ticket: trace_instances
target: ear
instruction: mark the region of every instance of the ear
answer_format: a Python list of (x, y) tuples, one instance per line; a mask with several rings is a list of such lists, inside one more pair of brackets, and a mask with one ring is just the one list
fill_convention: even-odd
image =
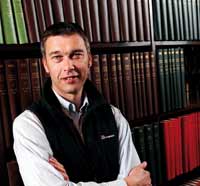
[(45, 57), (43, 57), (42, 60), (43, 66), (44, 68), (46, 73), (49, 74), (49, 69), (47, 63), (47, 61)]
[(88, 56), (88, 67), (89, 69), (92, 65), (92, 55), (90, 53)]

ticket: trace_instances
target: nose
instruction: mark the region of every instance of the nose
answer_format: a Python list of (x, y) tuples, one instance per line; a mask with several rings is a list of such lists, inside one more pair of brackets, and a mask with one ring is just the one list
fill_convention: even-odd
[(73, 60), (71, 59), (67, 56), (65, 56), (64, 59), (64, 66), (65, 70), (73, 70), (75, 68)]

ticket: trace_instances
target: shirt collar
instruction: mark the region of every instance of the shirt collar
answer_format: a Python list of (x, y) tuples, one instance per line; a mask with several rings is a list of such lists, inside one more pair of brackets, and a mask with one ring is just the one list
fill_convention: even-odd
[[(64, 109), (66, 109), (68, 112), (73, 113), (79, 112), (76, 110), (75, 104), (74, 104), (69, 101), (65, 99), (61, 96), (58, 94), (57, 93), (57, 92), (52, 89), (58, 100)], [(80, 112), (84, 112), (87, 108), (89, 104), (88, 98), (86, 94), (85, 94), (82, 105), (81, 105), (79, 113)]]

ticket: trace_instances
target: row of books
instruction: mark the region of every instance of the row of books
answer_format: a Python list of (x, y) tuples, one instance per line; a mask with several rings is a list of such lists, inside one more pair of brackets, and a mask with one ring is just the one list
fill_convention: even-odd
[(91, 71), (91, 78), (94, 83), (100, 92), (102, 92), (108, 102), (118, 107), (126, 116), (129, 121), (140, 118), (158, 114), (159, 110), (158, 94), (157, 75), (156, 65), (154, 55), (150, 52), (131, 52), (133, 53), (113, 54), (97, 54), (93, 56), (93, 65)]
[(160, 92), (161, 108), (163, 112), (172, 111), (177, 109), (184, 108), (188, 105), (186, 96), (186, 92), (185, 71), (184, 52), (184, 48), (172, 48), (164, 49), (166, 48), (162, 49), (158, 49), (157, 52), (158, 70), (159, 78)]
[(199, 157), (200, 149), (199, 147), (200, 143), (200, 112), (196, 112), (189, 114), (167, 120), (165, 120), (139, 126), (132, 127), (132, 134), (133, 140), (141, 161), (147, 161), (148, 164), (147, 169), (151, 172), (152, 185), (158, 186), (167, 181), (171, 180), (176, 177), (193, 170), (200, 166), (200, 155)]
[(199, 149), (200, 143), (200, 112), (196, 112), (194, 113), (189, 114), (176, 118), (175, 118), (168, 120), (162, 121), (162, 125), (161, 125), (163, 132), (164, 152), (165, 156), (166, 168), (166, 176), (167, 180), (170, 180), (181, 174), (190, 172), (191, 171), (200, 166), (200, 147)]
[(155, 36), (156, 40), (199, 40), (200, 38), (200, 22), (199, 24), (200, 16), (200, 1), (198, 0), (153, 0), (153, 8), (154, 8), (153, 12), (154, 20), (155, 32)]
[(0, 0), (0, 43), (11, 44), (17, 44), (39, 42), (41, 33), (50, 25), (56, 22), (64, 21), (69, 22), (77, 22), (85, 31), (89, 38), (89, 42), (108, 42), (131, 41), (146, 41), (150, 40), (149, 0), (139, 0), (135, 1), (131, 0), (102, 0), (51, 0), (53, 1), (45, 0)]

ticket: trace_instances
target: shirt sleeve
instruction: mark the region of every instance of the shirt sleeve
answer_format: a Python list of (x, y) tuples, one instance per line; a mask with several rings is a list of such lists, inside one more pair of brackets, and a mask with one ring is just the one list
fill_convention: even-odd
[(134, 144), (132, 140), (131, 130), (130, 129), (129, 124), (125, 118), (120, 111), (120, 110), (113, 106), (112, 105), (112, 110), (116, 121), (119, 133), (119, 137), (118, 135), (119, 141), (119, 156), (120, 170), (118, 175), (118, 179), (119, 179), (125, 178), (129, 174), (130, 170), (139, 164), (140, 164), (140, 160), (137, 152), (135, 148)]
[(14, 150), (17, 160), (19, 167), (20, 172), (25, 186), (67, 186), (65, 185), (74, 186), (126, 186), (126, 182), (122, 179), (119, 179), (114, 181), (102, 183), (89, 182), (85, 182), (73, 183), (74, 182), (64, 180), (62, 174), (53, 167), (48, 161), (50, 156), (54, 156), (50, 146), (41, 123), (37, 117), (31, 111), (25, 111), (15, 119), (13, 124), (14, 146)]

